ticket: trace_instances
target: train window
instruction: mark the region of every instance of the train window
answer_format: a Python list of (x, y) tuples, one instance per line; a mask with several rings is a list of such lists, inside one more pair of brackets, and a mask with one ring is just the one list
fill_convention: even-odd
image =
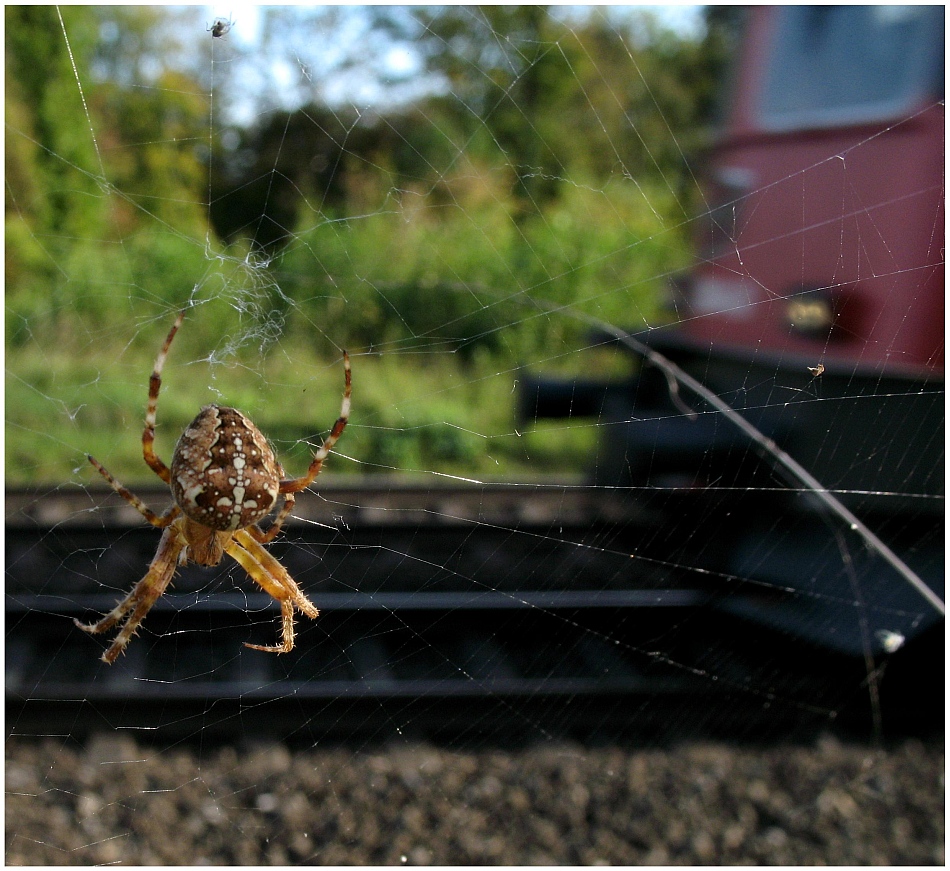
[(888, 118), (906, 111), (917, 99), (933, 93), (942, 77), (944, 10), (938, 6), (788, 6), (780, 10), (760, 104), (761, 123), (768, 129), (836, 126)]

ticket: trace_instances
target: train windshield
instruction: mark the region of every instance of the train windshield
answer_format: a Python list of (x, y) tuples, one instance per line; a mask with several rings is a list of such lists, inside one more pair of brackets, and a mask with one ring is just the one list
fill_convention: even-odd
[(760, 120), (767, 129), (837, 126), (884, 119), (904, 113), (922, 98), (942, 90), (944, 11), (940, 6), (791, 6), (781, 9), (760, 103)]

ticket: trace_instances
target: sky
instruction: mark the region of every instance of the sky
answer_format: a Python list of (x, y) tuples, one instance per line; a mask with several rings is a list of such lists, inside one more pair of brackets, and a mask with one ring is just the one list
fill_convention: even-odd
[[(252, 45), (259, 31), (261, 18), (259, 4), (231, 3), (226, 5), (210, 5), (205, 7), (208, 27), (217, 18), (222, 18), (240, 25), (230, 36), (248, 45)], [(693, 32), (700, 26), (702, 5), (682, 3), (663, 3), (665, 4), (643, 5), (639, 7), (651, 10), (673, 29), (682, 32)]]
[[(192, 7), (201, 18), (203, 28), (209, 28), (219, 19), (230, 22), (231, 26), (224, 38), (242, 57), (238, 92), (248, 95), (272, 94), (271, 105), (283, 102), (292, 107), (302, 102), (301, 88), (310, 93), (317, 86), (320, 100), (330, 105), (351, 105), (368, 108), (382, 103), (409, 102), (431, 89), (432, 83), (413, 75), (423, 67), (410, 43), (393, 43), (365, 53), (366, 63), (357, 68), (344, 62), (353, 55), (353, 45), (367, 37), (359, 14), (340, 16), (333, 39), (318, 52), (313, 52), (312, 37), (301, 33), (289, 33), (279, 56), (256, 51), (263, 37), (264, 17), (261, 4), (230, 3), (226, 4)], [(685, 36), (701, 32), (703, 6), (692, 4), (663, 4), (634, 6), (611, 5), (611, 10), (644, 9), (651, 11), (672, 29)], [(234, 100), (227, 111), (231, 121), (240, 124), (250, 123), (260, 102), (253, 100)], [(558, 4), (566, 11), (577, 12), (587, 8), (576, 4)], [(227, 50), (217, 54), (226, 63)], [(303, 4), (278, 4), (282, 6)]]

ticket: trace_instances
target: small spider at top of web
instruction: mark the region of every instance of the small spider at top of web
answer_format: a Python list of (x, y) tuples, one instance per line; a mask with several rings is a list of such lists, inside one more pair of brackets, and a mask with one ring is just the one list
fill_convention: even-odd
[(212, 26), (206, 29), (211, 33), (213, 38), (221, 38), (228, 34), (233, 27), (234, 23), (231, 19), (219, 17), (214, 20)]

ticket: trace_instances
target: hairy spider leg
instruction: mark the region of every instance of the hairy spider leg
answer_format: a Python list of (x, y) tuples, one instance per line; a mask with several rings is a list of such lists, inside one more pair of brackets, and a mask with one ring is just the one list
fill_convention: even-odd
[(146, 418), (146, 422), (142, 438), (143, 456), (145, 461), (154, 472), (166, 483), (171, 483), (171, 473), (169, 468), (157, 455), (154, 450), (155, 427), (158, 401), (161, 384), (161, 372), (174, 337), (182, 323), (185, 315), (185, 310), (181, 310), (170, 330), (156, 359), (149, 381), (149, 389)]
[(281, 605), (282, 627), (282, 644), (270, 646), (245, 643), (246, 647), (266, 652), (284, 653), (293, 649), (294, 635), (293, 606), (295, 606), (310, 618), (316, 618), (320, 612), (306, 597), (283, 566), (272, 556), (245, 530), (238, 530), (225, 549), (245, 570), (249, 576)]
[(244, 569), (250, 577), (280, 604), (282, 621), (282, 644), (272, 646), (258, 645), (245, 642), (246, 647), (267, 652), (283, 653), (292, 650), (294, 641), (293, 605), (285, 588), (275, 579), (271, 577), (256, 558), (233, 540), (224, 548)]
[(284, 566), (273, 555), (258, 544), (245, 529), (237, 531), (234, 535), (240, 545), (255, 557), (269, 575), (279, 581), (289, 593), (295, 605), (307, 616), (313, 619), (319, 616), (319, 611), (304, 594)]
[(350, 412), (351, 400), (351, 373), (349, 357), (344, 349), (343, 354), (345, 385), (340, 414), (331, 431), (315, 454), (312, 462), (306, 474), (298, 478), (280, 481), (280, 492), (285, 494), (298, 492), (305, 489), (310, 485), (320, 472), (324, 461), (343, 432), (347, 424)]
[(164, 514), (158, 515), (144, 504), (141, 499), (118, 482), (105, 467), (89, 454), (87, 458), (116, 492), (138, 510), (149, 523), (159, 528), (164, 528), (170, 525), (180, 512), (180, 508), (176, 505), (172, 505)]
[(96, 623), (84, 624), (74, 617), (74, 623), (81, 629), (92, 634), (103, 632), (111, 628), (132, 610), (112, 644), (100, 658), (111, 665), (123, 651), (145, 616), (168, 586), (175, 572), (179, 556), (186, 543), (177, 523), (165, 530), (156, 553), (145, 576), (137, 583), (133, 589), (115, 608)]

